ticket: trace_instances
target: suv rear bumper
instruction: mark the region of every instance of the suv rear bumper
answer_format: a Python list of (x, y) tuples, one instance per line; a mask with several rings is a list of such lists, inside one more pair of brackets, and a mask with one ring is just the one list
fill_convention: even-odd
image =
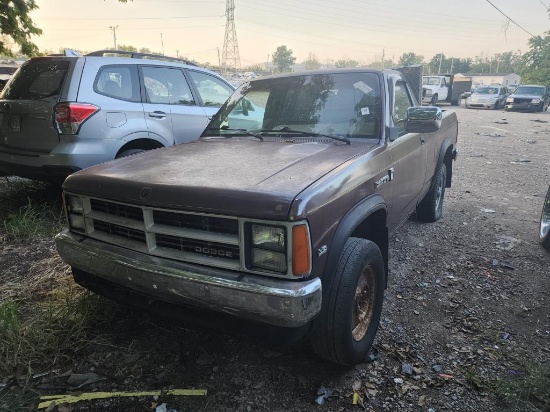
[(70, 174), (87, 167), (113, 159), (113, 153), (117, 153), (123, 142), (113, 139), (75, 139), (75, 141), (59, 143), (50, 153), (43, 153), (0, 146), (0, 170), (6, 174), (44, 181), (62, 181)]
[(321, 282), (319, 278), (306, 281), (300, 281), (266, 278), (235, 272), (212, 269), (151, 256), (100, 242), (64, 230), (55, 237), (58, 251), (64, 261), (72, 267), (115, 284), (121, 287), (151, 297), (151, 299), (181, 305), (193, 306), (233, 315), (272, 325), (287, 327), (299, 327), (309, 323), (321, 310)]

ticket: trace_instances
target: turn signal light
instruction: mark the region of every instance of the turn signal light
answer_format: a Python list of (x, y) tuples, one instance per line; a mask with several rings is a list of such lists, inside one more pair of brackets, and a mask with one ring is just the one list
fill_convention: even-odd
[(292, 227), (292, 267), (294, 276), (305, 276), (309, 274), (311, 270), (311, 253), (308, 233), (306, 225), (297, 225)]

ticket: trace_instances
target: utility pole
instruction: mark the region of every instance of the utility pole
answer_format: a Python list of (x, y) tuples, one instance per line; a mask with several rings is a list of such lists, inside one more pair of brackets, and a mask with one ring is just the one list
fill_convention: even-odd
[(179, 55), (179, 50), (176, 50), (176, 56), (178, 59)]
[(441, 52), (440, 55), (440, 59), (439, 63), (438, 74), (441, 74), (441, 69), (443, 56), (443, 52)]
[(382, 69), (386, 68), (385, 67), (384, 63), (385, 53), (385, 49), (384, 47), (382, 54)]
[(162, 32), (160, 34), (161, 41), (162, 53), (163, 56), (165, 54), (164, 51), (163, 39)]
[(117, 26), (109, 26), (109, 28), (113, 31), (114, 45), (114, 50), (118, 49), (117, 48), (117, 45), (116, 30), (118, 28), (118, 24)]
[(452, 74), (453, 72), (453, 68), (454, 58), (452, 58), (451, 61), (451, 65), (450, 72), (448, 73)]

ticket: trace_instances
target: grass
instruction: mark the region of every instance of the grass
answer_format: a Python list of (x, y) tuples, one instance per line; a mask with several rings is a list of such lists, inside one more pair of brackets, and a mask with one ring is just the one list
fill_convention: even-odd
[(510, 360), (510, 364), (506, 375), (499, 378), (487, 378), (476, 371), (471, 369), (465, 372), (466, 381), (476, 389), (494, 393), (505, 403), (511, 405), (515, 405), (526, 411), (537, 411), (546, 412), (550, 411), (550, 363), (535, 363), (522, 355)]
[(0, 243), (24, 243), (36, 238), (50, 238), (64, 226), (65, 222), (62, 206), (60, 189), (50, 184), (7, 177), (1, 177), (0, 182)]

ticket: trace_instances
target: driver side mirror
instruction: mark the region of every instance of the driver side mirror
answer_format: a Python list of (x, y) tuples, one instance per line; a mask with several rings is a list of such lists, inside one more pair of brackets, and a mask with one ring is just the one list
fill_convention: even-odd
[(419, 106), (415, 107), (408, 107), (406, 114), (406, 133), (429, 133), (437, 131), (441, 127), (442, 117), (442, 111), (439, 107), (431, 106), (424, 107)]

